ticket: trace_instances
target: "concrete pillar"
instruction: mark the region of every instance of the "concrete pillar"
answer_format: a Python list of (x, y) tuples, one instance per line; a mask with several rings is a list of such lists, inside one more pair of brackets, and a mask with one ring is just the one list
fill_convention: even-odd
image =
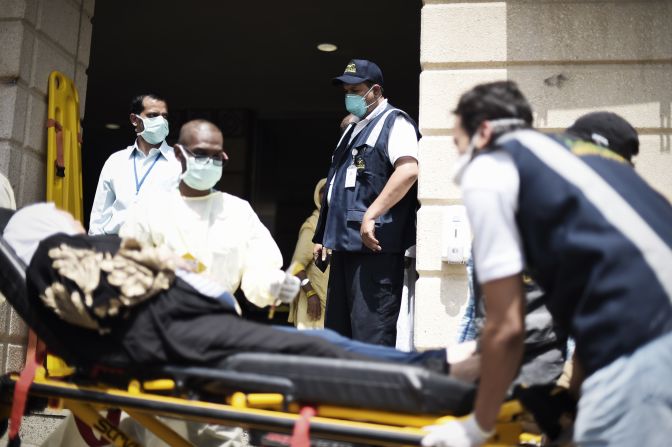
[(672, 1), (614, 1), (584, 2), (553, 0), (469, 1), (425, 0), (422, 12), (421, 32), (420, 127), (424, 136), (420, 148), (419, 194), (422, 206), (418, 216), (418, 268), (420, 275), (416, 291), (416, 345), (420, 347), (438, 346), (453, 341), (466, 298), (465, 272), (463, 267), (441, 263), (440, 250), (443, 206), (460, 201), (459, 191), (451, 184), (450, 173), (456, 155), (451, 136), (453, 121), (452, 112), (461, 93), (478, 83), (504, 79), (515, 80), (531, 102), (535, 111), (535, 125), (543, 131), (554, 132), (566, 128), (579, 116), (590, 111), (609, 110), (620, 114), (637, 128), (641, 142), (640, 156), (635, 160), (637, 170), (661, 193), (672, 199), (671, 105), (672, 90)]
[[(47, 90), (49, 72), (59, 70), (75, 80), (80, 93), (80, 112), (83, 117), (89, 57), (94, 1), (68, 0), (0, 0), (0, 46), (2, 53), (0, 60), (0, 171), (7, 176), (14, 191), (18, 207), (45, 199)], [(19, 370), (23, 363), (25, 346), (26, 328), (7, 303), (3, 301), (0, 305), (0, 372)]]
[[(94, 0), (0, 0), (0, 170), (9, 180), (14, 191), (18, 207), (45, 199), (47, 91), (49, 73), (55, 69), (75, 80), (80, 96), (80, 113), (83, 118), (90, 49)], [(0, 373), (20, 370), (24, 364), (27, 330), (25, 325), (0, 294)], [(42, 417), (38, 422), (28, 420), (23, 431), (26, 442), (38, 442), (51, 426)]]

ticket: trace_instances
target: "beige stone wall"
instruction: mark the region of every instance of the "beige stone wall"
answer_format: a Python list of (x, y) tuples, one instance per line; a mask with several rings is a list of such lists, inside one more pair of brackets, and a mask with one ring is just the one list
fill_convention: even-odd
[(466, 298), (465, 268), (441, 263), (440, 250), (443, 206), (458, 202), (461, 197), (449, 178), (455, 155), (450, 135), (453, 124), (451, 113), (461, 93), (477, 83), (503, 79), (516, 80), (535, 108), (535, 125), (543, 131), (558, 131), (568, 126), (580, 115), (593, 110), (608, 110), (621, 114), (638, 129), (641, 142), (640, 156), (636, 160), (637, 170), (657, 189), (672, 200), (672, 25), (672, 1), (572, 0), (519, 0), (492, 2), (477, 1), (425, 0), (422, 12), (421, 36), (420, 125), (424, 137), (421, 142), (419, 191), (422, 207), (418, 216), (418, 267), (420, 278), (417, 285), (416, 314), (416, 343), (420, 348), (441, 345), (453, 341)]
[[(0, 170), (9, 180), (14, 190), (18, 207), (45, 199), (47, 91), (49, 73), (55, 69), (75, 80), (80, 96), (80, 112), (83, 117), (90, 48), (94, 0), (0, 0)], [(0, 302), (0, 373), (20, 369), (23, 365), (26, 334), (26, 327), (3, 298)]]

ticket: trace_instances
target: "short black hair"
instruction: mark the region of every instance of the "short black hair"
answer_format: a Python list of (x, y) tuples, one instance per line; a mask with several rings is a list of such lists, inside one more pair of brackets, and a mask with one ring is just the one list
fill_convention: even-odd
[(473, 136), (483, 121), (503, 118), (517, 118), (521, 119), (531, 126), (533, 118), (531, 106), (514, 81), (499, 81), (478, 85), (462, 95), (453, 113), (460, 117), (462, 125), (469, 136)]
[(143, 94), (139, 94), (132, 98), (130, 105), (130, 113), (138, 115), (143, 112), (144, 109), (143, 102), (146, 97), (159, 101), (167, 102), (164, 98), (156, 94), (152, 93), (145, 93)]

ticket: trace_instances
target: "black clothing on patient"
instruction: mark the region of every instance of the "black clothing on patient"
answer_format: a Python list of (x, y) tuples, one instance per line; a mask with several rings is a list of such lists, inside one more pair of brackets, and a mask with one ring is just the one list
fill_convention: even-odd
[[(320, 338), (279, 331), (271, 327), (243, 320), (227, 306), (218, 300), (202, 295), (178, 277), (169, 289), (131, 308), (126, 309), (116, 317), (104, 320), (109, 331), (105, 334), (73, 325), (63, 320), (43, 303), (40, 295), (55, 282), (60, 282), (71, 292), (77, 290), (77, 285), (62, 276), (53, 267), (48, 251), (63, 244), (77, 248), (90, 248), (99, 252), (114, 253), (119, 249), (120, 240), (117, 236), (92, 237), (83, 235), (71, 236), (57, 234), (41, 242), (27, 271), (27, 285), (29, 300), (38, 317), (59, 339), (57, 344), (45, 339), (47, 346), (65, 346), (64, 352), (53, 352), (70, 363), (80, 365), (103, 364), (113, 366), (152, 365), (165, 365), (218, 366), (230, 355), (241, 352), (260, 352), (294, 354), (345, 359), (367, 359), (362, 356), (348, 352)], [(94, 301), (109, 299), (119, 293), (102, 277), (94, 296)]]

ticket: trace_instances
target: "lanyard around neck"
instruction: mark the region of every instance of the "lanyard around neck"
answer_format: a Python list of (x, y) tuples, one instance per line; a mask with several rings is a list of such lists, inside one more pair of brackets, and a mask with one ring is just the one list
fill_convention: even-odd
[(142, 186), (148, 175), (151, 171), (157, 162), (161, 155), (160, 150), (151, 165), (140, 180), (138, 180), (137, 168), (136, 163), (137, 154), (135, 151), (133, 157), (133, 163), (135, 180), (136, 190), (136, 195), (138, 194)]

